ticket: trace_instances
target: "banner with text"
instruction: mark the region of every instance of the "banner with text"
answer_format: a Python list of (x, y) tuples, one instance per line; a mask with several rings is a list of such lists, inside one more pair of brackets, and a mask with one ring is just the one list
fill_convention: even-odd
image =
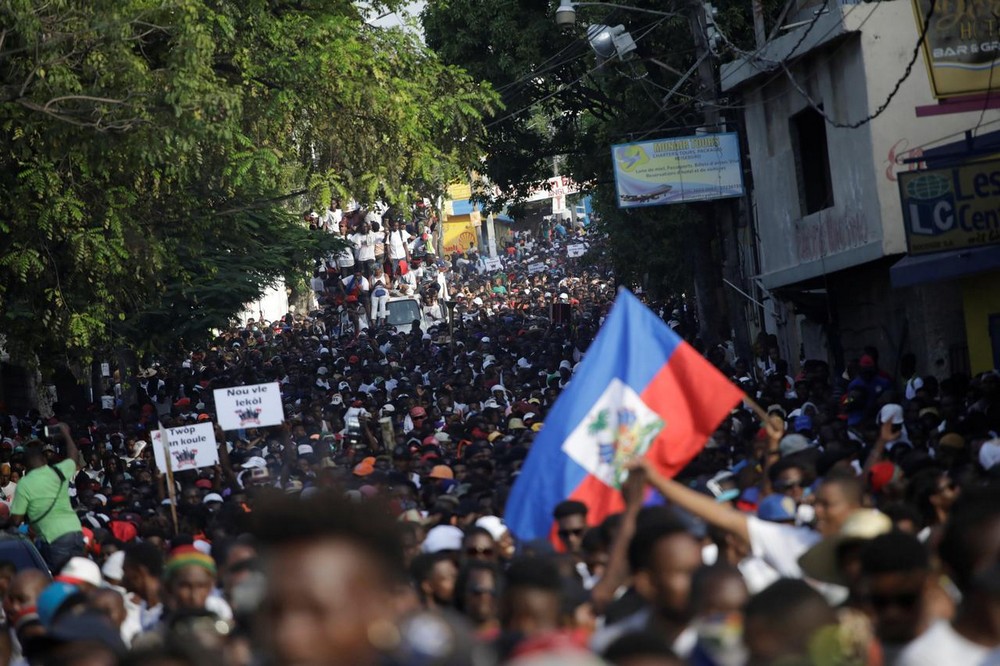
[[(214, 426), (210, 421), (193, 425), (166, 429), (171, 464), (173, 472), (215, 466), (219, 461)], [(151, 437), (155, 461), (158, 469), (165, 472), (167, 468), (161, 437), (161, 430), (152, 430)]]
[(546, 269), (546, 264), (543, 262), (536, 262), (528, 265), (528, 274), (534, 274), (544, 272)]
[(964, 164), (947, 168), (900, 173), (898, 179), (906, 237), (909, 253), (914, 255), (976, 247), (1000, 242), (1000, 160)]
[(571, 244), (566, 246), (567, 256), (570, 258), (575, 258), (580, 257), (584, 255), (586, 251), (586, 245), (582, 244)]
[(612, 151), (618, 206), (624, 208), (669, 204), (737, 197), (744, 195), (744, 187), (738, 135), (734, 133), (722, 133), (613, 145)]
[(279, 383), (270, 383), (219, 389), (214, 390), (214, 396), (218, 423), (225, 430), (232, 430), (280, 425), (284, 420), (284, 416)]

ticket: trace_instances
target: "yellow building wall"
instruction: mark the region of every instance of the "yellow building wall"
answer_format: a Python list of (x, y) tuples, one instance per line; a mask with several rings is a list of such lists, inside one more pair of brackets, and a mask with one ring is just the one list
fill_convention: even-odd
[(1000, 315), (1000, 271), (967, 278), (962, 281), (963, 303), (971, 373), (978, 373), (994, 369), (993, 348), (989, 330), (990, 315)]
[(449, 216), (443, 225), (442, 245), (444, 253), (464, 252), (468, 250), (470, 245), (478, 244), (476, 230), (469, 215)]

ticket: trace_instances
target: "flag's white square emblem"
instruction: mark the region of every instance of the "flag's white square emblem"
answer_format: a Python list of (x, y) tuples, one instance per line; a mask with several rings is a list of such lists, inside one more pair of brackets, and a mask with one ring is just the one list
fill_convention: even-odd
[(627, 477), (627, 470), (622, 469), (626, 461), (637, 455), (644, 455), (665, 424), (658, 414), (651, 410), (634, 390), (616, 377), (608, 385), (603, 393), (563, 444), (562, 450), (580, 466), (609, 486), (619, 488)]

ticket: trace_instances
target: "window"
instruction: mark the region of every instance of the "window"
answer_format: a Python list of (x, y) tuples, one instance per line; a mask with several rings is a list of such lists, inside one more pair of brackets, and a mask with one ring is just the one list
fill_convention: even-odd
[(796, 172), (801, 211), (803, 215), (808, 215), (834, 205), (825, 120), (821, 113), (811, 106), (790, 118), (792, 141), (796, 165)]

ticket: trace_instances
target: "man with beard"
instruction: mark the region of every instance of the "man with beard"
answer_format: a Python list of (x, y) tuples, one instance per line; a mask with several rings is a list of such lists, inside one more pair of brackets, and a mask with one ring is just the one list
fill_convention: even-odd
[(697, 636), (689, 625), (692, 615), (690, 597), (692, 575), (702, 565), (701, 546), (669, 508), (653, 507), (643, 510), (637, 519), (636, 532), (629, 545), (628, 559), (636, 591), (645, 602), (645, 607), (627, 618), (603, 629), (594, 636), (591, 645), (595, 652), (601, 653), (619, 637), (631, 632), (647, 630), (659, 634), (678, 656), (686, 658), (694, 647)]

